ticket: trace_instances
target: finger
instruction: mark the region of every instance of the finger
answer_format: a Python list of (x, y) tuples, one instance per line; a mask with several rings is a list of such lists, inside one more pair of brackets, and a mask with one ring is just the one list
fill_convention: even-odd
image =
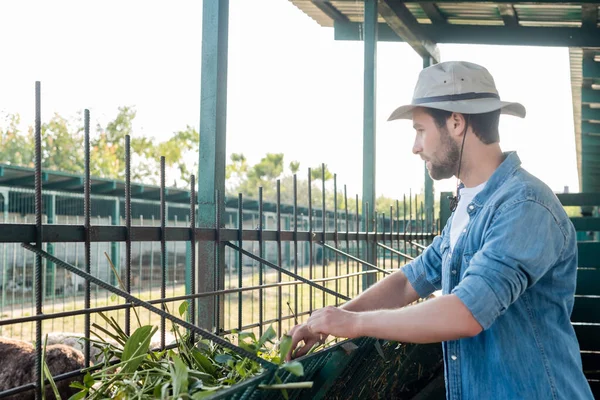
[(291, 358), (291, 354), (298, 345), (300, 341), (304, 340), (304, 335), (305, 337), (308, 332), (305, 331), (308, 329), (302, 329), (307, 327), (306, 326), (305, 324), (304, 324), (296, 326), (291, 332), (290, 330), (290, 336), (292, 336), (292, 342), (291, 349), (286, 358), (289, 361)]
[(311, 340), (307, 342), (306, 341), (305, 345), (298, 349), (294, 354), (294, 358), (298, 358), (308, 353), (311, 349), (317, 342), (316, 340)]

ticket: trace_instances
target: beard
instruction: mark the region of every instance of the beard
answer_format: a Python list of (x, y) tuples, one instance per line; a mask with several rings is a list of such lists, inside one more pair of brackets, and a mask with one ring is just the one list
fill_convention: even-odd
[(460, 157), (460, 146), (453, 140), (452, 140), (448, 131), (444, 126), (440, 130), (440, 138), (441, 144), (440, 149), (446, 152), (437, 157), (436, 161), (430, 160), (431, 167), (429, 173), (432, 179), (439, 180), (450, 178), (457, 173), (458, 165)]

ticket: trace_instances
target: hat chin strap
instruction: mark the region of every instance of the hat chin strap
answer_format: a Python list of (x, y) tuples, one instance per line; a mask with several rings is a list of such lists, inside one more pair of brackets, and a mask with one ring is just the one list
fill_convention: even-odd
[(469, 126), (469, 117), (467, 114), (466, 118), (466, 124), (465, 128), (463, 132), (463, 137), (460, 154), (459, 159), (457, 176), (457, 188), (455, 196), (449, 196), (448, 198), (450, 201), (450, 209), (453, 213), (456, 209), (460, 200), (459, 181), (463, 151), (468, 128)]

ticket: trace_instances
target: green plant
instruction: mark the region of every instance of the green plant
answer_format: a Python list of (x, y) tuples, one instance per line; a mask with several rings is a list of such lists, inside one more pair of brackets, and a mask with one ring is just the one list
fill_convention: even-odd
[[(140, 326), (129, 336), (123, 331), (114, 318), (109, 318), (100, 313), (111, 329), (106, 329), (93, 323), (94, 333), (98, 340), (89, 339), (91, 343), (102, 351), (104, 357), (100, 369), (94, 372), (88, 371), (82, 383), (73, 383), (73, 387), (80, 389), (70, 400), (111, 398), (120, 399), (200, 399), (210, 396), (216, 391), (226, 388), (262, 373), (264, 369), (258, 362), (241, 356), (234, 351), (215, 344), (208, 340), (200, 339), (192, 342), (191, 337), (187, 332), (182, 334), (176, 324), (172, 329), (176, 340), (175, 347), (158, 351), (150, 349), (151, 338), (158, 328), (150, 325)], [(303, 365), (296, 361), (285, 363), (285, 357), (291, 346), (291, 337), (285, 334), (278, 342), (274, 342), (276, 334), (271, 326), (258, 340), (252, 332), (234, 332), (230, 342), (236, 335), (239, 346), (277, 365), (282, 369), (299, 376), (303, 375)], [(277, 386), (267, 385), (262, 388), (283, 390), (283, 396), (287, 398), (286, 389), (312, 387), (312, 381), (299, 384), (281, 385), (281, 380), (276, 376)], [(185, 319), (188, 306), (187, 301), (180, 306), (179, 313)]]

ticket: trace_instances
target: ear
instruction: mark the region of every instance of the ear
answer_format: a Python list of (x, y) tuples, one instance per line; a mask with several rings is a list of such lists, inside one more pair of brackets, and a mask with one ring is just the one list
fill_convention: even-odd
[(465, 131), (466, 121), (464, 114), (454, 112), (447, 121), (447, 127), (450, 134), (457, 137), (461, 137)]

